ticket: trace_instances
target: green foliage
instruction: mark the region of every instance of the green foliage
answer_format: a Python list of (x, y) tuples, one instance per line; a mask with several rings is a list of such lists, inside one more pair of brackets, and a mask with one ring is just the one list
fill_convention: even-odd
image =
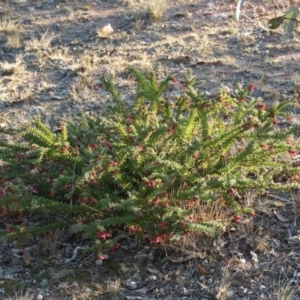
[(33, 219), (43, 218), (42, 224), (33, 228), (15, 224), (8, 232), (1, 232), (2, 239), (19, 237), (25, 240), (33, 234), (45, 234), (51, 230), (66, 227), (75, 228), (93, 241), (98, 248), (110, 247), (113, 243), (110, 232), (120, 227), (152, 242), (159, 242), (193, 231), (201, 231), (213, 235), (221, 225), (213, 219), (209, 222), (201, 217), (200, 204), (211, 203), (222, 198), (234, 213), (249, 209), (242, 206), (234, 196), (234, 191), (242, 192), (254, 189), (288, 189), (295, 186), (278, 182), (274, 178), (283, 172), (298, 172), (297, 168), (287, 165), (282, 158), (283, 154), (294, 155), (300, 147), (290, 143), (291, 138), (300, 126), (293, 125), (281, 127), (277, 125), (278, 120), (284, 118), (287, 102), (276, 103), (269, 107), (258, 100), (248, 97), (248, 89), (240, 89), (234, 97), (222, 90), (216, 99), (208, 99), (193, 88), (193, 80), (186, 80), (181, 95), (174, 98), (168, 97), (168, 88), (175, 79), (170, 76), (158, 83), (155, 73), (143, 73), (135, 69), (129, 69), (137, 82), (137, 92), (131, 103), (125, 103), (109, 78), (104, 79), (103, 85), (112, 95), (113, 103), (108, 109), (105, 117), (92, 118), (81, 114), (73, 123), (62, 124), (59, 130), (53, 131), (36, 118), (28, 128), (17, 131), (3, 131), (13, 142), (0, 142), (0, 153), (2, 160), (0, 175), (0, 213), (2, 217), (26, 216)]
[[(272, 30), (276, 29), (282, 25), (283, 28), (285, 32), (290, 33), (294, 31), (295, 25), (300, 21), (296, 20), (299, 15), (299, 10), (297, 7), (291, 6), (284, 12), (281, 16), (270, 19), (268, 22), (269, 29), (273, 29)], [(236, 9), (235, 16), (234, 16), (236, 20), (239, 20), (240, 13), (243, 5), (246, 0), (239, 0)], [(273, 4), (273, 0), (266, 1), (270, 4)]]

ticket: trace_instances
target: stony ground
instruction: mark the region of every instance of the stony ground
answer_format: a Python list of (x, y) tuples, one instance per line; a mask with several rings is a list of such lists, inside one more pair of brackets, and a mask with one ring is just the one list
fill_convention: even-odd
[[(148, 1), (121, 0), (99, 1), (36, 1), (17, 0), (0, 2), (0, 127), (25, 126), (35, 115), (40, 115), (50, 126), (55, 127), (61, 118), (70, 119), (80, 111), (90, 114), (103, 114), (110, 96), (101, 88), (101, 77), (110, 75), (124, 94), (124, 100), (129, 100), (134, 84), (126, 69), (130, 64), (146, 70), (156, 70), (160, 77), (171, 74), (180, 80), (191, 72), (196, 78), (197, 88), (209, 95), (215, 95), (221, 86), (233, 90), (236, 85), (253, 83), (256, 87), (254, 95), (270, 102), (289, 98), (294, 104), (293, 115), (299, 120), (300, 60), (299, 30), (289, 35), (279, 31), (271, 32), (267, 31), (267, 20), (281, 13), (290, 3), (278, 0), (276, 5), (268, 5), (258, 0), (246, 2), (240, 22), (236, 23), (232, 18), (236, 2), (228, 0), (218, 1), (193, 0), (159, 1), (149, 14)], [(41, 299), (205, 299), (299, 299), (300, 249), (300, 236), (298, 232), (299, 195), (274, 194), (260, 195), (253, 193), (242, 197), (257, 211), (254, 218), (243, 218), (239, 224), (228, 221), (227, 228), (222, 236), (216, 240), (198, 236), (164, 246), (157, 246), (136, 243), (133, 237), (120, 233), (116, 235), (121, 245), (117, 252), (104, 261), (103, 265), (96, 265), (96, 256), (82, 252), (88, 242), (79, 239), (68, 231), (50, 233), (48, 238), (37, 238), (24, 248), (20, 248), (13, 242), (0, 245), (0, 299), (20, 299), (24, 300)], [(8, 223), (3, 220), (0, 225), (2, 231)], [(212, 213), (218, 214), (217, 205)], [(153, 23), (155, 15), (159, 20)], [(160, 20), (159, 12), (163, 13)]]

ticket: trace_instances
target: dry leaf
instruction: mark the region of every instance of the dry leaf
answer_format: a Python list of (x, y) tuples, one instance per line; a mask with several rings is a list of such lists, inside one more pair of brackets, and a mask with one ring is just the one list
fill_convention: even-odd
[(268, 193), (268, 196), (274, 199), (282, 201), (289, 203), (291, 203), (293, 202), (286, 197), (274, 194)]
[(112, 24), (107, 24), (107, 25), (97, 30), (97, 33), (98, 37), (102, 38), (106, 38), (111, 34), (112, 34), (114, 30), (113, 29), (111, 25)]
[(250, 253), (251, 255), (253, 264), (255, 268), (258, 268), (259, 267), (258, 262), (258, 258), (256, 253), (252, 251)]
[(31, 260), (31, 258), (29, 253), (25, 248), (23, 251), (23, 256), (22, 254), (23, 261), (26, 266), (30, 264)]
[(213, 274), (209, 271), (207, 271), (197, 262), (199, 261), (195, 260), (196, 269), (199, 275), (210, 275)]
[(211, 65), (217, 67), (217, 66), (221, 66), (223, 65), (222, 61), (218, 61), (220, 60), (216, 61), (199, 61), (194, 64), (190, 65), (190, 67), (195, 67), (201, 65)]
[(259, 238), (261, 237), (257, 237), (256, 242), (257, 242), (256, 249), (258, 251), (263, 252), (267, 247), (267, 242), (268, 236), (262, 236), (264, 237)]
[(295, 245), (299, 245), (300, 243), (300, 236), (298, 235), (296, 236), (289, 237), (287, 240), (289, 245), (290, 244)]
[(287, 218), (286, 218), (278, 212), (274, 210), (274, 213), (278, 219), (282, 222), (289, 222), (292, 220)]

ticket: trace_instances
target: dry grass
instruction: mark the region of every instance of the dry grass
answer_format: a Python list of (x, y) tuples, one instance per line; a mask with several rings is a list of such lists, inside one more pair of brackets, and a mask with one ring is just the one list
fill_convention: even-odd
[(25, 50), (27, 51), (31, 51), (46, 50), (51, 48), (51, 43), (56, 36), (57, 38), (57, 35), (48, 32), (48, 30), (44, 33), (43, 33), (39, 39), (36, 39), (34, 38), (28, 41), (25, 41)]
[(19, 22), (17, 21), (5, 18), (0, 21), (0, 32), (7, 33), (23, 32)]
[(166, 1), (156, 0), (150, 0), (148, 6), (148, 12), (150, 17), (153, 22), (157, 22), (162, 21), (162, 20), (167, 8), (167, 4)]
[(277, 297), (276, 300), (295, 300), (299, 299), (298, 297), (297, 290), (297, 286), (295, 286), (288, 284), (283, 284), (280, 280), (274, 288), (274, 290), (273, 294)]
[(216, 297), (215, 295), (216, 300), (224, 300), (228, 299), (229, 289), (231, 282), (230, 275), (230, 271), (229, 273), (228, 268), (224, 267), (222, 270), (222, 276), (220, 281), (216, 289), (217, 290)]
[(7, 35), (7, 39), (6, 46), (9, 48), (15, 49), (19, 49), (22, 45), (19, 31), (14, 31), (16, 32), (11, 32), (11, 33)]
[(114, 299), (118, 299), (119, 296), (120, 298), (120, 294), (122, 285), (120, 279), (115, 279), (117, 280), (108, 280), (106, 283), (106, 288), (107, 292), (110, 296), (110, 297)]
[(0, 68), (5, 76), (19, 75), (24, 73), (25, 71), (25, 67), (26, 65), (23, 59), (23, 57), (22, 55), (18, 55), (15, 60), (15, 62), (11, 63), (6, 61), (2, 62), (0, 62)]

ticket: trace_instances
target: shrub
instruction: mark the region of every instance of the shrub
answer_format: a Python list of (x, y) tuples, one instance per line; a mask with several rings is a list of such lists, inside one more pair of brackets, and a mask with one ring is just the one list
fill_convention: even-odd
[[(188, 232), (199, 231), (214, 235), (221, 224), (214, 220), (202, 223), (199, 203), (213, 203), (221, 198), (233, 213), (250, 211), (235, 197), (236, 193), (256, 189), (263, 191), (267, 189), (289, 189), (295, 185), (274, 181), (282, 172), (295, 173), (299, 170), (286, 163), (282, 155), (296, 155), (299, 147), (291, 142), (293, 136), (299, 129), (299, 125), (279, 126), (278, 121), (284, 120), (287, 102), (276, 103), (271, 106), (248, 96), (255, 86), (240, 88), (233, 97), (222, 89), (216, 99), (208, 99), (194, 90), (192, 78), (180, 83), (170, 75), (159, 83), (154, 73), (143, 73), (135, 69), (129, 69), (137, 82), (136, 94), (131, 103), (125, 103), (109, 78), (104, 79), (103, 86), (112, 94), (113, 104), (107, 109), (106, 116), (92, 117), (82, 115), (72, 122), (62, 124), (55, 132), (36, 118), (28, 128), (20, 130), (2, 130), (10, 141), (0, 141), (0, 153), (2, 160), (0, 190), (0, 213), (2, 217), (21, 217), (25, 215), (31, 220), (39, 220), (39, 226), (18, 225), (18, 221), (6, 232), (1, 232), (2, 238), (20, 238), (24, 241), (34, 234), (45, 234), (50, 230), (67, 227), (80, 232), (95, 242), (96, 248), (117, 247), (113, 242), (114, 229), (121, 228), (155, 243), (178, 237)], [(174, 98), (168, 97), (168, 89), (171, 83), (182, 85), (182, 94)]]

